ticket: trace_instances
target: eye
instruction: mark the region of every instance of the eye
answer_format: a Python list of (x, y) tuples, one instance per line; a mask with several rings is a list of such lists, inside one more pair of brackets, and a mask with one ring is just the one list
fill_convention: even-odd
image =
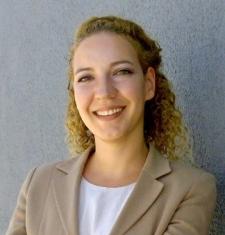
[(121, 75), (132, 74), (133, 72), (129, 69), (122, 69), (118, 71), (114, 74), (117, 75)]
[(83, 76), (77, 79), (77, 82), (79, 83), (82, 82), (80, 83), (84, 82), (87, 82), (93, 79), (93, 77), (89, 75), (84, 75), (86, 76)]

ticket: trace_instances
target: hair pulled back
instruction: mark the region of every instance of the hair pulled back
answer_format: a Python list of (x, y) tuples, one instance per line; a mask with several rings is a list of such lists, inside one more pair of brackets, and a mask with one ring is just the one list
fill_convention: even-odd
[(88, 147), (92, 144), (94, 144), (94, 140), (93, 136), (85, 125), (80, 116), (76, 106), (73, 87), (74, 76), (72, 62), (76, 48), (82, 40), (90, 36), (99, 32), (111, 32), (123, 36), (133, 45), (137, 52), (144, 75), (149, 67), (154, 68), (156, 74), (155, 95), (151, 100), (146, 101), (144, 115), (144, 133), (146, 144), (153, 142), (157, 149), (169, 159), (178, 159), (182, 158), (186, 155), (191, 153), (188, 131), (183, 121), (182, 115), (180, 111), (176, 106), (175, 101), (175, 95), (172, 89), (169, 81), (164, 74), (160, 71), (161, 59), (160, 53), (161, 49), (158, 43), (147, 35), (141, 27), (132, 21), (113, 16), (106, 16), (104, 17), (92, 17), (83, 23), (77, 31), (69, 53), (68, 84), (69, 100), (65, 123), (68, 133), (66, 141), (72, 154), (83, 152)]

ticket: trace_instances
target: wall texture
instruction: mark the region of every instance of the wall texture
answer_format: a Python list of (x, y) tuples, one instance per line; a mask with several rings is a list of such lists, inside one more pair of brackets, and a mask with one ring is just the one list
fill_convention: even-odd
[(0, 7), (0, 149), (0, 185), (1, 189), (0, 200), (0, 233), (4, 234), (14, 207), (19, 189), (29, 169), (37, 165), (66, 158), (68, 154), (65, 143), (64, 119), (67, 101), (67, 95), (66, 91), (67, 83), (66, 71), (67, 65), (67, 54), (74, 30), (84, 19), (94, 15), (105, 15), (112, 14), (135, 20), (143, 26), (160, 44), (163, 49), (164, 70), (173, 83), (177, 96), (177, 101), (184, 113), (186, 121), (190, 128), (194, 138), (194, 156), (198, 165), (212, 173), (217, 177), (218, 193), (217, 211), (214, 218), (211, 234), (220, 235), (225, 234), (225, 91), (225, 0), (139, 0), (110, 1), (104, 0), (66, 0), (62, 1), (50, 0), (0, 0)]

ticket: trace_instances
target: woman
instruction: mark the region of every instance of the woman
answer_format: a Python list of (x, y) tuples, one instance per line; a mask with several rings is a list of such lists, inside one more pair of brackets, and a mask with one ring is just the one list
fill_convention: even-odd
[(79, 153), (76, 157), (49, 165), (36, 168), (30, 172), (21, 189), (15, 211), (11, 220), (7, 235), (60, 235), (64, 234), (77, 235), (138, 235), (179, 235), (183, 234), (194, 235), (207, 235), (215, 204), (216, 193), (214, 177), (210, 174), (184, 163), (185, 158), (190, 149), (187, 130), (182, 121), (182, 115), (175, 105), (175, 96), (170, 87), (169, 82), (160, 70), (161, 59), (160, 48), (157, 43), (145, 34), (141, 27), (133, 22), (116, 17), (93, 17), (81, 25), (71, 49), (69, 64), (69, 103), (66, 122), (68, 130), (68, 143), (72, 154)]

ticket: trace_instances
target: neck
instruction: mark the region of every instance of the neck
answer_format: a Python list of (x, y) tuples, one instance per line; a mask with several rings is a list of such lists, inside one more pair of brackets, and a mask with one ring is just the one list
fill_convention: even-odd
[(107, 143), (100, 140), (96, 138), (95, 145), (95, 152), (90, 159), (89, 166), (94, 170), (95, 174), (100, 174), (112, 178), (117, 179), (125, 177), (129, 175), (133, 175), (137, 174), (138, 175), (142, 168), (145, 162), (148, 153), (148, 149), (146, 145), (143, 137), (135, 140), (135, 142), (129, 141), (117, 143)]

